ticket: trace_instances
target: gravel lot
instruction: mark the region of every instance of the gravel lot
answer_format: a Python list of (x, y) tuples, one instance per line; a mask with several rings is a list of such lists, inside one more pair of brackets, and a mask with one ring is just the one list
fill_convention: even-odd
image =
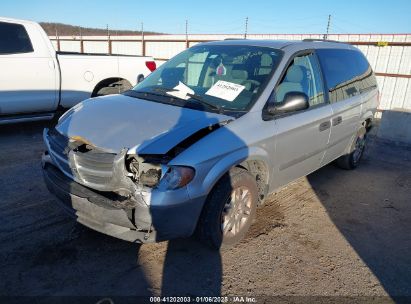
[(329, 165), (312, 174), (289, 185), (271, 197), (263, 207), (258, 210), (258, 218), (245, 241), (234, 248), (220, 253), (211, 251), (192, 240), (180, 240), (140, 246), (100, 234), (77, 224), (62, 211), (43, 183), (40, 165), (40, 159), (43, 148), (41, 131), (48, 123), (32, 123), (0, 127), (0, 295), (80, 295), (97, 296), (152, 295), (232, 295), (269, 296), (273, 295), (302, 296), (372, 296), (384, 302), (391, 301), (389, 297), (411, 296), (411, 149), (382, 142), (372, 137), (361, 166), (356, 171), (345, 171)]

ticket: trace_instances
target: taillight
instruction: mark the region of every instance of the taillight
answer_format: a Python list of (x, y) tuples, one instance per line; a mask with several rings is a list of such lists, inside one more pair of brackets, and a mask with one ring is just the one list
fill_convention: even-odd
[(156, 65), (155, 61), (146, 61), (145, 63), (147, 68), (152, 72), (156, 69)]

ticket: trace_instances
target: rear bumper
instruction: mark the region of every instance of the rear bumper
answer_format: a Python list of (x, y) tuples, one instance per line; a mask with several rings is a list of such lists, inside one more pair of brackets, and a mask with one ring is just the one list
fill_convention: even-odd
[[(135, 206), (131, 209), (125, 209), (114, 207), (111, 200), (105, 196), (72, 180), (66, 176), (51, 163), (43, 162), (43, 176), (48, 189), (52, 193), (58, 198), (65, 210), (75, 217), (78, 222), (90, 228), (108, 235), (132, 242), (143, 243), (162, 241), (182, 237), (188, 237), (192, 235), (196, 226), (205, 198), (191, 199), (171, 205), (168, 204), (163, 206), (157, 202), (155, 206), (145, 205), (139, 205)], [(171, 200), (168, 196), (167, 200)]]

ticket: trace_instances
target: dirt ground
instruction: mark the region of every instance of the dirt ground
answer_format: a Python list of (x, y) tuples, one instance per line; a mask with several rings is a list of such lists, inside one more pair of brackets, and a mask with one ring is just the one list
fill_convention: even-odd
[(411, 296), (411, 149), (382, 142), (372, 137), (360, 168), (354, 171), (345, 171), (330, 165), (289, 185), (270, 197), (266, 204), (258, 210), (258, 218), (246, 239), (236, 247), (220, 253), (211, 251), (194, 240), (178, 240), (141, 246), (112, 238), (76, 224), (56, 203), (55, 198), (48, 193), (41, 175), (40, 159), (43, 148), (41, 131), (48, 123), (32, 123), (0, 127), (0, 296), (28, 295), (57, 296), (76, 295), (99, 296), (165, 295), (185, 295), (300, 296), (304, 297), (321, 296), (358, 296), (389, 301), (398, 296)]

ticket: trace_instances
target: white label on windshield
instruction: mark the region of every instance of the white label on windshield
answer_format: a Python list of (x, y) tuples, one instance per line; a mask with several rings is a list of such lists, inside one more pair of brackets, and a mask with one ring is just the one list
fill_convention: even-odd
[(204, 94), (212, 96), (219, 98), (232, 102), (245, 88), (245, 86), (233, 83), (220, 80), (219, 80)]
[(173, 88), (176, 91), (171, 91), (166, 93), (169, 95), (171, 95), (176, 97), (179, 98), (187, 100), (190, 98), (187, 94), (194, 94), (195, 92), (190, 88), (186, 85), (180, 81), (179, 80), (179, 84)]

